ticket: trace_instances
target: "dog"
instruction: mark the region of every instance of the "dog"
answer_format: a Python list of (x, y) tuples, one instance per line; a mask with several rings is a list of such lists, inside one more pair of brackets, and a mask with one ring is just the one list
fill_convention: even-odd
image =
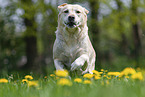
[(92, 69), (93, 71), (95, 67), (95, 60), (96, 56), (95, 51), (92, 45), (88, 35), (87, 19), (87, 15), (89, 12), (88, 10), (81, 6), (76, 4), (69, 4), (65, 3), (59, 6), (58, 7), (59, 12), (58, 19), (58, 26), (56, 32), (56, 39), (54, 43), (53, 50), (53, 55), (54, 63), (56, 70), (63, 70), (65, 69), (72, 73), (74, 73), (78, 75), (81, 75), (87, 73), (92, 73)]

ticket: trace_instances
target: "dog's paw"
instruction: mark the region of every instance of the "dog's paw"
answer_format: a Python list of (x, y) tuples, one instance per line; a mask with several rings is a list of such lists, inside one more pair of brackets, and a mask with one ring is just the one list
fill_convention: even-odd
[(71, 65), (71, 71), (73, 71), (79, 69), (83, 66), (84, 62), (79, 60), (75, 60)]

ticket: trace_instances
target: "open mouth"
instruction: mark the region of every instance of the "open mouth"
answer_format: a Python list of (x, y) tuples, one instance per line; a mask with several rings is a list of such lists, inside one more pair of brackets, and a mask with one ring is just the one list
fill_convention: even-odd
[(80, 25), (78, 24), (80, 23), (71, 22), (67, 22), (69, 23), (64, 22), (65, 25), (70, 28), (74, 28)]

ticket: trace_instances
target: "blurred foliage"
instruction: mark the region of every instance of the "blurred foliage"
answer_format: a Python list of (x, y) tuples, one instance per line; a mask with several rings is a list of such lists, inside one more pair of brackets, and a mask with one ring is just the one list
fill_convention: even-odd
[[(19, 69), (24, 66), (27, 62), (26, 49), (26, 44), (24, 40), (24, 36), (34, 36), (37, 40), (37, 51), (38, 55), (37, 58), (38, 64), (34, 65), (39, 68), (46, 73), (53, 68), (54, 68), (53, 64), (52, 51), (53, 45), (55, 38), (55, 33), (57, 25), (57, 14), (58, 16), (57, 6), (65, 2), (70, 3), (77, 3), (87, 8), (90, 12), (88, 15), (89, 34), (93, 45), (96, 50), (98, 58), (96, 65), (97, 69), (101, 68), (117, 70), (115, 69), (121, 69), (127, 66), (135, 67), (135, 64), (143, 68), (145, 64), (144, 59), (145, 53), (143, 49), (145, 46), (145, 41), (144, 37), (145, 31), (145, 18), (144, 20), (145, 12), (145, 0), (138, 0), (136, 6), (138, 15), (134, 13), (131, 7), (132, 1), (130, 0), (98, 0), (98, 6), (94, 7), (91, 5), (95, 0), (64, 0), (32, 0), (31, 3), (25, 3), (18, 0), (7, 0), (4, 2), (7, 2), (5, 6), (0, 5), (0, 72), (7, 72), (11, 70)], [(139, 57), (139, 63), (133, 58), (135, 46), (134, 44), (133, 29), (132, 25), (136, 23), (136, 21), (139, 21), (139, 26), (141, 30), (140, 36), (141, 44), (141, 49), (142, 49), (141, 53), (138, 57)], [(26, 26), (24, 22), (25, 18), (32, 20), (33, 26)], [(97, 18), (93, 17), (93, 12), (98, 9), (98, 14), (96, 11), (96, 17)], [(97, 30), (91, 30), (95, 28), (96, 26)], [(99, 67), (97, 67), (99, 63)]]
[(15, 21), (12, 20), (12, 17), (15, 13), (16, 8), (14, 4), (15, 3), (10, 3), (9, 6), (4, 7), (6, 8), (0, 8), (1, 12), (0, 10), (0, 69), (2, 69), (7, 70), (12, 69), (16, 67), (17, 60), (18, 61), (23, 54), (24, 56), (24, 50), (23, 52), (24, 44), (22, 40), (22, 37), (17, 36), (15, 32)]

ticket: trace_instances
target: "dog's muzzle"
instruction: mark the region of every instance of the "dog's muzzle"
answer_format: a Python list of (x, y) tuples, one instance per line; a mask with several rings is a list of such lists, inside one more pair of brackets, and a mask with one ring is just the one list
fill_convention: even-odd
[(76, 23), (75, 20), (75, 16), (68, 16), (68, 22), (64, 22), (66, 26), (70, 28), (74, 28), (78, 26), (79, 24), (80, 23)]
[(69, 16), (68, 19), (69, 22), (74, 22), (75, 18), (74, 16)]

